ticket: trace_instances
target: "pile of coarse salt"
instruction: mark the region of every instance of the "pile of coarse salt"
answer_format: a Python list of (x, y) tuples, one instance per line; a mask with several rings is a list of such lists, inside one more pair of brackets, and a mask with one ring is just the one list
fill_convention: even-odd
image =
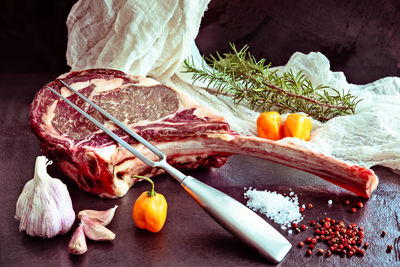
[(258, 211), (265, 215), (276, 223), (281, 225), (281, 228), (285, 230), (290, 226), (292, 222), (298, 223), (305, 217), (300, 213), (300, 209), (297, 195), (292, 192), (287, 196), (285, 196), (276, 192), (271, 192), (267, 190), (261, 191), (255, 189), (249, 188), (244, 194), (245, 199), (249, 199), (248, 200), (246, 205), (254, 211)]

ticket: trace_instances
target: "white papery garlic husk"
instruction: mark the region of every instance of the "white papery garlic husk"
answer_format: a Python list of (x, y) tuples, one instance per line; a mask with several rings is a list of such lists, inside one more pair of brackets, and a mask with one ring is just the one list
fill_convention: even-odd
[(16, 207), (16, 213), (15, 218), (20, 221), (19, 230), (23, 231), (32, 236), (38, 236), (47, 238), (51, 238), (58, 234), (64, 234), (69, 231), (75, 219), (75, 214), (70, 196), (66, 186), (61, 180), (51, 177), (47, 172), (47, 166), (52, 163), (44, 156), (39, 156), (36, 158), (34, 178), (26, 183), (21, 194), (18, 199)]

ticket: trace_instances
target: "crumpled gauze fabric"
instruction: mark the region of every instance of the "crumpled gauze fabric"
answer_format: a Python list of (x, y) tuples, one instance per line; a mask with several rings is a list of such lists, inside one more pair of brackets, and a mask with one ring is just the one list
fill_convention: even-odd
[(93, 0), (80, 0), (73, 6), (67, 19), (68, 35), (67, 56), (67, 64), (74, 70), (79, 70), (91, 68), (112, 68), (121, 70), (127, 73), (144, 76), (149, 75), (160, 81), (169, 78), (190, 52), (193, 41), (197, 35), (202, 17), (210, 0)]
[[(210, 1), (170, 0), (161, 1), (119, 0), (80, 0), (73, 7), (67, 20), (68, 33), (67, 62), (73, 70), (93, 68), (113, 68), (135, 75), (151, 76), (188, 94), (200, 104), (208, 107), (224, 117), (237, 133), (245, 135), (256, 135), (257, 131), (255, 121), (260, 113), (247, 108), (245, 103), (235, 106), (231, 98), (213, 93), (212, 88), (203, 89), (209, 83), (198, 83), (193, 85), (192, 74), (184, 73), (183, 60), (187, 57), (198, 66), (202, 66), (203, 60), (194, 42), (197, 35), (201, 19)], [(316, 51), (306, 54), (296, 52), (285, 66), (277, 67), (281, 71), (302, 71), (310, 78), (314, 85), (324, 84), (340, 90), (348, 91), (363, 100), (357, 105), (356, 114), (333, 118), (324, 124), (314, 120), (311, 140), (307, 142), (294, 138), (285, 138), (277, 142), (290, 143), (295, 146), (301, 146), (313, 151), (333, 157), (351, 164), (368, 167), (381, 165), (400, 171), (400, 77), (387, 77), (365, 85), (349, 84), (343, 72), (331, 72), (329, 60), (322, 54)]]

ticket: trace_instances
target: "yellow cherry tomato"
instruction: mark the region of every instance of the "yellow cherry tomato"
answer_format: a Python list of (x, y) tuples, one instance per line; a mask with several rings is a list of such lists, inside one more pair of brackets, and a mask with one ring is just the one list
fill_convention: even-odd
[(298, 138), (302, 140), (309, 141), (310, 139), (310, 135), (312, 127), (311, 120), (307, 117), (309, 116), (298, 114), (290, 114), (287, 118), (283, 125), (283, 136), (286, 137), (294, 137)]
[(259, 137), (268, 139), (273, 140), (280, 140), (282, 137), (282, 122), (281, 117), (279, 113), (274, 111), (269, 111), (271, 112), (264, 112), (260, 114), (257, 120), (257, 127), (258, 135)]

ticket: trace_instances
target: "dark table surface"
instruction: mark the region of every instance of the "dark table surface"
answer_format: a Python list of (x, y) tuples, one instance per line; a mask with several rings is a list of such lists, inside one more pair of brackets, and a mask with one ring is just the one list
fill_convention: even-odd
[[(271, 264), (228, 233), (207, 215), (175, 181), (167, 175), (160, 176), (155, 179), (157, 191), (165, 195), (168, 202), (168, 215), (166, 223), (161, 232), (154, 234), (138, 229), (133, 222), (131, 215), (133, 204), (140, 193), (148, 189), (148, 183), (137, 183), (124, 197), (117, 199), (103, 199), (80, 190), (53, 166), (49, 166), (49, 173), (66, 183), (72, 199), (75, 212), (85, 209), (104, 210), (119, 204), (114, 218), (109, 227), (116, 235), (115, 241), (107, 242), (96, 242), (88, 240), (88, 252), (81, 256), (70, 255), (67, 250), (68, 243), (78, 224), (77, 219), (69, 233), (50, 239), (31, 237), (18, 230), (19, 222), (14, 218), (16, 201), (25, 183), (33, 177), (35, 158), (41, 154), (38, 141), (31, 131), (29, 124), (29, 106), (37, 89), (56, 77), (56, 74), (40, 74), (12, 75), (0, 75), (0, 153), (1, 179), (0, 194), (1, 198), (0, 213), (0, 266), (133, 266), (137, 265), (152, 266), (257, 266)], [(310, 174), (257, 158), (242, 156), (232, 156), (225, 165), (218, 169), (211, 169), (186, 172), (191, 175), (245, 203), (243, 195), (246, 187), (272, 190), (284, 194), (290, 193), (289, 188), (298, 195), (300, 204), (313, 203), (313, 208), (305, 211), (303, 223), (307, 224), (312, 220), (328, 216), (337, 219), (342, 219), (346, 223), (356, 223), (365, 228), (365, 240), (371, 244), (364, 257), (355, 256), (351, 258), (341, 257), (334, 255), (329, 258), (315, 255), (305, 256), (305, 248), (300, 249), (296, 246), (298, 242), (313, 234), (310, 228), (298, 234), (289, 234), (264, 216), (263, 217), (280, 231), (294, 246), (280, 266), (287, 266), (386, 266), (400, 266), (398, 243), (400, 232), (398, 217), (400, 210), (400, 177), (391, 170), (381, 167), (373, 167), (380, 179), (380, 184), (369, 201), (359, 198)], [(343, 204), (346, 198), (352, 203), (359, 201), (365, 202), (365, 207), (354, 214), (349, 211), (350, 207)], [(390, 254), (385, 252), (388, 244), (394, 245), (394, 249)], [(382, 230), (387, 232), (386, 237), (379, 237)], [(332, 207), (328, 205), (328, 199), (333, 201)], [(326, 249), (325, 245), (319, 243), (318, 247)]]

